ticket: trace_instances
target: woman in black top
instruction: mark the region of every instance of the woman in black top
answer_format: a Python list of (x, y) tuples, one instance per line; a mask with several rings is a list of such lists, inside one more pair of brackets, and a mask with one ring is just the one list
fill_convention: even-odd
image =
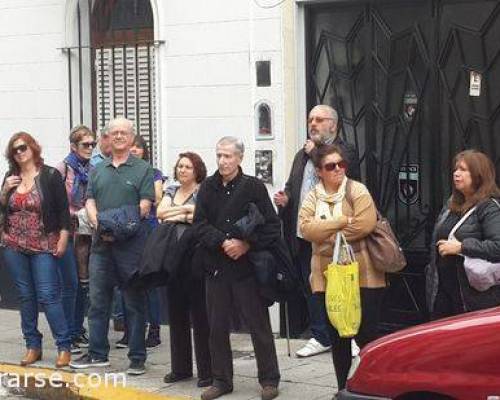
[[(492, 199), (500, 197), (500, 192), (495, 182), (495, 169), (491, 160), (484, 154), (475, 150), (467, 150), (460, 153), (455, 157), (453, 175), (453, 193), (448, 205), (442, 211), (435, 228), (431, 263), (428, 272), (428, 299), (432, 318), (437, 319), (469, 311), (500, 305), (500, 286), (494, 286), (487, 291), (481, 292), (471, 287), (464, 269), (463, 256), (482, 259), (492, 262), (500, 262), (500, 206)], [(454, 227), (465, 213), (475, 207), (472, 213), (458, 228), (452, 237), (448, 238)]]
[(58, 272), (57, 259), (62, 257), (66, 251), (70, 226), (70, 218), (66, 193), (61, 174), (54, 168), (44, 165), (39, 145), (29, 133), (21, 132), (12, 136), (7, 146), (6, 155), (10, 168), (5, 178), (0, 195), (1, 210), (5, 218), (2, 233), (2, 240), (4, 247), (4, 261), (14, 281), (19, 294), (22, 331), (26, 342), (27, 352), (21, 361), (21, 365), (28, 365), (42, 359), (42, 336), (38, 329), (38, 303), (43, 305), (48, 322), (58, 350), (56, 368), (69, 365), (71, 344), (67, 322), (64, 316)]
[[(184, 258), (177, 276), (169, 284), (167, 288), (167, 298), (170, 326), (171, 370), (164, 378), (164, 383), (171, 383), (193, 377), (192, 367), (191, 323), (193, 328), (194, 344), (198, 376), (198, 387), (210, 386), (212, 382), (211, 361), (208, 342), (209, 330), (205, 298), (205, 284), (203, 278), (192, 276), (190, 267), (192, 254), (190, 251)], [(180, 153), (174, 169), (174, 179), (179, 182), (181, 186), (169, 186), (157, 210), (158, 219), (163, 223), (175, 224), (179, 234), (185, 229), (189, 229), (193, 221), (193, 217), (199, 185), (206, 178), (206, 167), (199, 155), (191, 152)]]

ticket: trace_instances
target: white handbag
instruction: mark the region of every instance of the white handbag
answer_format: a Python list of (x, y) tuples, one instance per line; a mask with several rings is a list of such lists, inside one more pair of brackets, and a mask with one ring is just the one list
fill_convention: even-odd
[[(479, 291), (485, 291), (494, 286), (500, 284), (500, 263), (494, 263), (478, 258), (472, 258), (464, 255), (464, 267), (470, 286)], [(462, 217), (452, 229), (448, 237), (449, 240), (456, 240), (454, 235), (457, 230), (470, 215), (475, 211), (476, 207), (473, 207)], [(500, 204), (494, 199), (492, 199), (497, 205), (500, 209)]]

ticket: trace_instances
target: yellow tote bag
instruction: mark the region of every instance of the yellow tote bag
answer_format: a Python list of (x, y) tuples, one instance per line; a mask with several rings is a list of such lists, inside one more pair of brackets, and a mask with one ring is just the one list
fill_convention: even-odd
[(338, 332), (340, 337), (354, 337), (358, 332), (361, 321), (361, 308), (359, 278), (359, 265), (355, 259), (353, 249), (348, 243), (343, 233), (337, 232), (332, 262), (328, 265), (324, 274), (327, 280), (325, 298), (326, 308), (329, 319)]

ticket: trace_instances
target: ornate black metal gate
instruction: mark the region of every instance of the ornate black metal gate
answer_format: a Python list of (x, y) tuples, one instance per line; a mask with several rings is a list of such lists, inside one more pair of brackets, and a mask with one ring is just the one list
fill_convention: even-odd
[(392, 283), (386, 301), (385, 329), (394, 329), (393, 325), (410, 324), (426, 319), (423, 270), (427, 259), (434, 220), (450, 190), (450, 169), (452, 157), (461, 149), (472, 147), (486, 151), (499, 167), (500, 143), (494, 134), (500, 127), (500, 58), (500, 1), (377, 1), (350, 1), (308, 6), (306, 10), (307, 20), (307, 37), (308, 107), (323, 103), (332, 105), (339, 111), (342, 135), (357, 146), (362, 166), (363, 179), (370, 189), (383, 213), (389, 217), (400, 239), (410, 263), (403, 273), (391, 277)]

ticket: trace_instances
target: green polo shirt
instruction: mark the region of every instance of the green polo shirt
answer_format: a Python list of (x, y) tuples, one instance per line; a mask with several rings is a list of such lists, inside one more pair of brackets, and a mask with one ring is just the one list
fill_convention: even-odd
[(87, 191), (87, 198), (95, 200), (98, 211), (102, 211), (107, 209), (118, 208), (125, 205), (138, 205), (141, 199), (155, 200), (154, 185), (153, 177), (154, 171), (151, 165), (144, 161), (134, 156), (130, 155), (125, 163), (121, 164), (117, 168), (113, 166), (111, 158), (108, 158), (99, 163), (91, 173)]

